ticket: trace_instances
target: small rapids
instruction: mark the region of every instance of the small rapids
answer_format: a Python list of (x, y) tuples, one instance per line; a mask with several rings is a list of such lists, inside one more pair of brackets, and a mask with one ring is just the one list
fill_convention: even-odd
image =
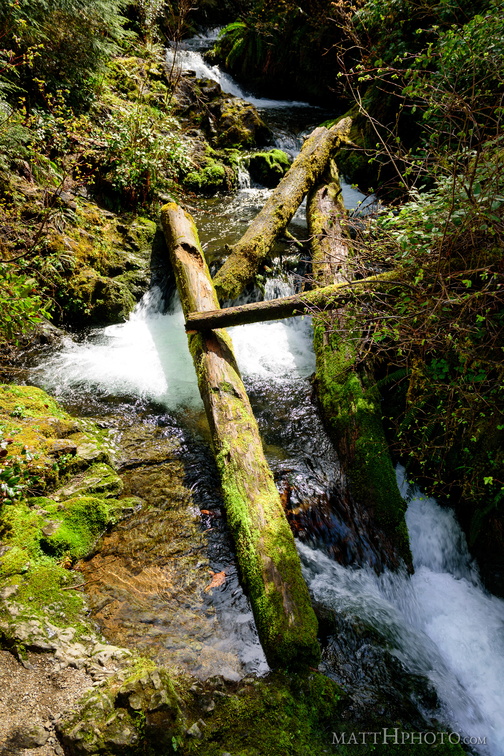
[[(349, 529), (336, 510), (339, 475), (338, 463), (315, 412), (308, 378), (314, 370), (310, 320), (293, 318), (286, 321), (242, 326), (230, 329), (237, 357), (264, 439), (265, 449), (294, 526), (300, 521), (295, 513), (303, 510), (319, 518), (326, 511), (324, 534), (307, 515), (302, 521), (299, 544), (305, 574), (315, 603), (331, 613), (330, 626), (346, 634), (345, 642), (330, 632), (325, 657), (326, 672), (340, 682), (358, 701), (364, 690), (372, 700), (388, 689), (388, 705), (398, 694), (414, 698), (419, 710), (432, 717), (437, 702), (423, 693), (401, 690), (383, 669), (386, 662), (398, 674), (426, 677), (435, 690), (441, 706), (441, 718), (453, 731), (487, 741), (481, 752), (494, 756), (504, 755), (504, 602), (485, 592), (469, 557), (464, 537), (451, 511), (439, 507), (436, 502), (408, 489), (403, 473), (399, 471), (399, 484), (408, 504), (407, 518), (415, 569), (413, 577), (387, 572), (380, 576), (364, 564), (373, 562), (369, 555), (359, 560), (359, 550), (343, 552), (340, 543), (348, 541)], [(201, 405), (183, 327), (179, 304), (169, 313), (160, 312), (162, 293), (155, 288), (147, 295), (127, 323), (95, 331), (83, 342), (70, 342), (35, 371), (39, 382), (63, 400), (80, 392), (109, 397), (114, 395), (130, 401), (155, 401), (180, 417), (191, 407), (201, 417)], [(286, 282), (270, 280), (265, 293), (269, 298), (292, 291)], [(224, 603), (221, 609), (228, 625), (233, 611)], [(247, 652), (251, 658), (260, 658), (250, 641)], [(368, 658), (366, 674), (355, 661)], [(340, 546), (333, 551), (330, 538), (339, 539)], [(238, 614), (250, 620), (250, 614), (241, 610)]]
[(251, 94), (244, 91), (231, 76), (222, 71), (217, 65), (209, 65), (200, 54), (202, 50), (210, 48), (217, 39), (219, 28), (201, 35), (185, 40), (179, 44), (177, 48), (168, 48), (167, 53), (167, 63), (169, 68), (173, 66), (186, 71), (193, 71), (197, 78), (205, 78), (217, 81), (225, 93), (247, 100), (260, 109), (283, 109), (299, 107), (309, 107), (306, 102), (297, 101), (279, 100), (255, 97)]
[(398, 469), (398, 480), (402, 493), (408, 499), (407, 521), (415, 569), (415, 575), (385, 573), (379, 577), (369, 569), (352, 569), (336, 564), (318, 551), (300, 543), (299, 548), (310, 590), (315, 601), (332, 610), (338, 618), (334, 627), (354, 635), (354, 644), (331, 635), (325, 654), (326, 671), (347, 688), (358, 701), (364, 690), (372, 697), (378, 689), (391, 683), (382, 676), (376, 648), (371, 652), (373, 665), (365, 671), (347, 656), (350, 651), (363, 661), (370, 655), (369, 642), (372, 636), (384, 655), (390, 654), (400, 662), (404, 672), (425, 677), (433, 684), (442, 707), (442, 718), (452, 730), (465, 736), (474, 744), (479, 740), (481, 753), (502, 756), (504, 750), (504, 601), (488, 594), (480, 584), (477, 572), (470, 559), (464, 536), (451, 511), (441, 508), (433, 499), (425, 498), (417, 489), (409, 490), (402, 469)]

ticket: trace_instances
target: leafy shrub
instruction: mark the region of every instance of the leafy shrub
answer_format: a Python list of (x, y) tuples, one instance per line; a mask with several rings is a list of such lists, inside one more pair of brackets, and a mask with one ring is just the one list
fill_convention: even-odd
[(104, 134), (106, 149), (103, 158), (103, 169), (108, 180), (116, 191), (123, 194), (127, 202), (134, 203), (144, 202), (156, 192), (166, 186), (170, 179), (175, 179), (188, 162), (184, 144), (179, 134), (179, 124), (175, 119), (156, 109), (139, 102), (134, 108), (124, 113), (122, 118), (115, 118)]
[(0, 345), (6, 341), (18, 343), (23, 335), (33, 329), (35, 325), (41, 322), (44, 317), (48, 316), (46, 299), (37, 291), (37, 284), (34, 278), (25, 273), (12, 263), (0, 263)]

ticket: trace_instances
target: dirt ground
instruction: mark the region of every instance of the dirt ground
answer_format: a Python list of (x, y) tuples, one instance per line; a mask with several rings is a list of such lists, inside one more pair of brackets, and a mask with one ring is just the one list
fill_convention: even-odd
[(69, 711), (86, 690), (92, 686), (93, 680), (85, 671), (69, 667), (57, 672), (55, 668), (59, 666), (51, 653), (29, 653), (23, 665), (10, 652), (0, 649), (0, 756), (63, 756), (63, 750), (58, 741), (55, 731), (55, 723), (61, 716)]

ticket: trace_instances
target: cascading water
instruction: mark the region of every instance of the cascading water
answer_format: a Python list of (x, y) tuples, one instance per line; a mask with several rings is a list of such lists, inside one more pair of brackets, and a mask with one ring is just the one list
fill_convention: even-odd
[(216, 29), (179, 43), (176, 48), (172, 47), (167, 50), (167, 60), (168, 66), (194, 72), (197, 78), (205, 78), (217, 81), (225, 93), (248, 100), (258, 108), (280, 108), (307, 107), (307, 103), (303, 102), (282, 100), (276, 100), (265, 98), (257, 98), (250, 94), (246, 94), (233, 78), (221, 70), (218, 66), (207, 64), (201, 55), (201, 51), (212, 46), (217, 38), (220, 29)]
[[(408, 491), (402, 470), (398, 480), (408, 504), (407, 520), (415, 568), (415, 575), (385, 573), (378, 577), (372, 569), (373, 555), (370, 545), (352, 535), (352, 523), (344, 522), (335, 508), (340, 477), (338, 462), (314, 409), (308, 377), (315, 370), (309, 318), (230, 328), (238, 361), (262, 432), (267, 456), (300, 536), (299, 549), (313, 600), (328, 616), (327, 646), (324, 652), (324, 669), (348, 690), (357, 710), (367, 708), (385, 694), (393, 717), (396, 699), (417, 707), (410, 719), (421, 727), (435, 715), (450, 729), (487, 744), (474, 746), (482, 755), (504, 756), (504, 602), (488, 594), (481, 585), (454, 515), (415, 491)], [(201, 427), (202, 410), (183, 326), (183, 317), (176, 299), (168, 313), (164, 312), (161, 291), (155, 288), (147, 294), (126, 323), (92, 331), (83, 342), (70, 341), (34, 371), (34, 380), (71, 405), (79, 404), (79, 394), (97, 415), (101, 399), (105, 404), (114, 398), (131, 405), (153, 402), (164, 407), (181, 427)], [(268, 190), (248, 185), (245, 180), (234, 198), (207, 200), (198, 211), (198, 228), (210, 258), (225, 241), (234, 242), (263, 203)], [(240, 598), (226, 603), (225, 594), (215, 593), (221, 624), (232, 627), (232, 644), (242, 637), (242, 665), (260, 673), (266, 668), (250, 626), (250, 611)], [(292, 293), (292, 283), (277, 279), (266, 282), (266, 297)], [(323, 505), (326, 515), (310, 528), (295, 512), (319, 512)], [(228, 547), (219, 542), (216, 571), (232, 561)], [(350, 207), (362, 198), (344, 186), (345, 199)], [(425, 682), (415, 688), (418, 675), (435, 689), (441, 708)], [(196, 467), (194, 485), (201, 485), (206, 473)], [(199, 54), (193, 48), (190, 68), (196, 69)], [(239, 591), (236, 578), (226, 595)], [(206, 503), (204, 512), (214, 507)]]
[[(299, 547), (306, 577), (315, 601), (333, 609), (350, 624), (358, 622), (367, 624), (381, 637), (383, 646), (399, 660), (408, 672), (425, 676), (433, 683), (442, 707), (443, 718), (455, 732), (460, 733), (485, 753), (497, 756), (504, 754), (504, 690), (502, 684), (504, 672), (504, 601), (490, 595), (483, 589), (468, 553), (465, 538), (451, 511), (443, 509), (433, 500), (425, 497), (417, 490), (408, 491), (403, 469), (398, 469), (398, 480), (402, 493), (408, 498), (407, 521), (415, 569), (414, 575), (385, 573), (379, 577), (367, 568), (352, 570), (337, 564), (304, 544)], [(328, 672), (358, 697), (363, 678), (348, 666), (345, 650), (330, 643), (326, 654)], [(368, 685), (383, 686), (383, 679), (366, 679)], [(352, 651), (363, 654), (366, 641)]]

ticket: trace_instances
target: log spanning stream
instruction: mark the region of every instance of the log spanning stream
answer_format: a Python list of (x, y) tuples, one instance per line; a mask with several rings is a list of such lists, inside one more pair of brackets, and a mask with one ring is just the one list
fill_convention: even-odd
[[(305, 578), (320, 616), (328, 616), (322, 669), (349, 691), (355, 712), (374, 707), (392, 717), (406, 711), (419, 728), (442, 726), (471, 739), (477, 753), (504, 756), (504, 602), (488, 594), (482, 587), (454, 515), (408, 487), (401, 469), (397, 472), (401, 491), (408, 501), (407, 521), (416, 573), (375, 573), (379, 558), (365, 532), (360, 511), (346, 507), (338, 461), (315, 410), (310, 379), (315, 368), (309, 317), (229, 328), (237, 359), (260, 428), (266, 455), (296, 535)], [(96, 418), (116, 435), (120, 465), (130, 492), (145, 498), (147, 505), (105, 537), (101, 550), (82, 568), (99, 577), (89, 593), (92, 614), (110, 640), (148, 649), (160, 663), (170, 661), (203, 678), (218, 673), (235, 680), (247, 673), (266, 674), (268, 667), (258, 639), (250, 606), (240, 587), (231, 541), (224, 522), (216, 472), (208, 446), (209, 435), (184, 330), (184, 320), (178, 299), (158, 285), (149, 290), (126, 323), (95, 330), (79, 341), (70, 340), (33, 372), (33, 380), (57, 396), (71, 412)], [(202, 201), (196, 215), (201, 240), (210, 259), (223, 244), (237, 240), (270, 191), (250, 184), (245, 175), (236, 196)], [(298, 103), (253, 100), (276, 130), (278, 146), (293, 152), (298, 148), (301, 134), (321, 120), (320, 112)], [(186, 66), (213, 78), (242, 96), (236, 84), (206, 66), (194, 45), (184, 52)], [(266, 281), (266, 299), (293, 293), (292, 273)], [(301, 210), (295, 217), (290, 229), (306, 234)], [(344, 186), (347, 207), (355, 206), (359, 194)], [(210, 571), (224, 580), (209, 591), (202, 589), (211, 579)], [(295, 249), (284, 252), (293, 269), (299, 269)]]

